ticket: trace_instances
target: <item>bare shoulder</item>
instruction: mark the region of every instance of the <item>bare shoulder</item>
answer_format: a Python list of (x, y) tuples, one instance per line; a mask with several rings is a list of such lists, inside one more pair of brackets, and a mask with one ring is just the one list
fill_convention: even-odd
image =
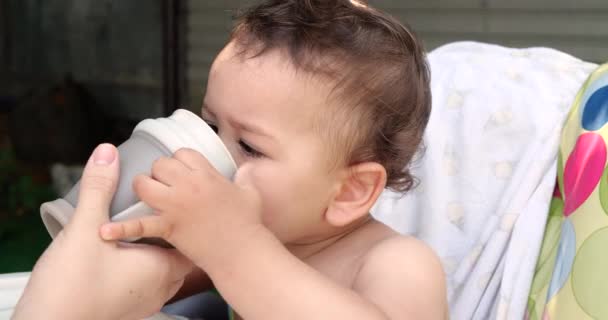
[(377, 305), (392, 319), (447, 319), (447, 298), (444, 272), (441, 263), (432, 249), (422, 242), (412, 237), (394, 235), (383, 240), (371, 247), (364, 257), (354, 282), (354, 290)]

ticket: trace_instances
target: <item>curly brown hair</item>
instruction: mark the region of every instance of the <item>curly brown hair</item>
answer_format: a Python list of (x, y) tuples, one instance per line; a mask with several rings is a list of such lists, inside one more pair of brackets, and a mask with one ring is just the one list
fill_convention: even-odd
[(348, 165), (370, 161), (380, 163), (387, 171), (387, 188), (404, 193), (412, 188), (415, 180), (410, 171), (410, 166), (414, 156), (422, 147), (422, 137), (431, 113), (430, 75), (423, 46), (411, 30), (389, 15), (360, 2), (345, 0), (268, 0), (237, 14), (236, 24), (230, 38), (240, 48), (239, 54), (255, 57), (274, 49), (284, 50), (296, 68), (327, 77), (333, 81), (332, 96), (339, 99), (340, 108), (333, 108), (330, 115), (323, 113), (324, 125), (318, 125), (319, 132), (331, 142), (330, 150), (340, 150), (342, 155), (336, 158)]

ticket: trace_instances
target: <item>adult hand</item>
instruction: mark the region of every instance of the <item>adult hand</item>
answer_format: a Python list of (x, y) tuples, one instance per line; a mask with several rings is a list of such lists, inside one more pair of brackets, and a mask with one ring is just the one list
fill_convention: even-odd
[(110, 204), (117, 185), (119, 169), (118, 153), (114, 145), (104, 144), (97, 147), (87, 164), (82, 177), (78, 205), (72, 219), (58, 235), (36, 263), (29, 281), (13, 315), (13, 320), (30, 319), (130, 319), (141, 319), (159, 311), (163, 305), (181, 286), (185, 277), (192, 269), (192, 263), (176, 251), (152, 246), (120, 243), (113, 241), (103, 241), (98, 234), (100, 226), (109, 221), (108, 214)]

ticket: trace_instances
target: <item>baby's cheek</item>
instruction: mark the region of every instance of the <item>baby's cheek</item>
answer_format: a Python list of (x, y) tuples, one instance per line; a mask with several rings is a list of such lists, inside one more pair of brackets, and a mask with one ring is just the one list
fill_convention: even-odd
[(271, 193), (266, 190), (266, 193), (262, 195), (262, 203), (263, 207), (262, 216), (262, 221), (265, 226), (277, 236), (282, 232), (281, 230), (285, 228), (284, 224), (286, 219), (288, 215), (289, 207), (285, 205), (284, 200), (285, 202), (284, 194), (277, 192), (273, 192)]
[(277, 161), (261, 161), (256, 163), (254, 179), (254, 183), (262, 198), (263, 211), (262, 218), (264, 225), (277, 235), (285, 232), (288, 228), (287, 223), (290, 215), (301, 203), (301, 199), (306, 197), (304, 190), (300, 190), (297, 175), (286, 165)]
[(278, 219), (278, 214), (281, 210), (277, 203), (279, 199), (274, 196), (276, 195), (268, 194), (264, 194), (262, 197), (262, 204), (263, 208), (262, 215), (262, 221), (266, 227), (270, 227), (275, 224)]
[(275, 220), (271, 213), (269, 211), (265, 210), (263, 213), (262, 217), (262, 221), (263, 225), (272, 231), (274, 229), (273, 227), (273, 223)]

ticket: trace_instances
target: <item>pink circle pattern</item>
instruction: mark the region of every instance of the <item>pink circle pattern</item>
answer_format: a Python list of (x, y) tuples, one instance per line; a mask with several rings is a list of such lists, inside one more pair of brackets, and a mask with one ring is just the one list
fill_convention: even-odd
[(564, 215), (568, 217), (586, 200), (596, 187), (600, 180), (606, 163), (606, 145), (601, 135), (593, 132), (588, 132), (579, 136), (573, 150), (567, 160), (564, 170), (564, 192), (565, 198)]

